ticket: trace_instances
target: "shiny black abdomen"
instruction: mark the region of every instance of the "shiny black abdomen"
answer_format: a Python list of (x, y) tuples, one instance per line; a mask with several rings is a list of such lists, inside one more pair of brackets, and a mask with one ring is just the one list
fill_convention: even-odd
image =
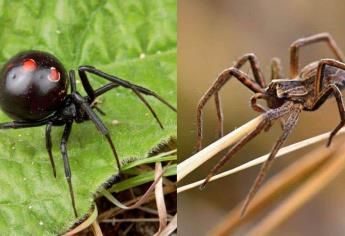
[(62, 105), (67, 93), (68, 83), (66, 70), (58, 59), (49, 53), (38, 51), (26, 51), (18, 54), (13, 57), (5, 64), (0, 73), (0, 105), (2, 110), (13, 119), (20, 120), (38, 120), (47, 117), (57, 110)]

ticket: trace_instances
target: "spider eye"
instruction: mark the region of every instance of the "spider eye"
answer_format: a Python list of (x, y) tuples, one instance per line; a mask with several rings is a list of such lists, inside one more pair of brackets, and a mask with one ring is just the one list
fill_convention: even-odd
[(22, 66), (24, 70), (28, 71), (32, 71), (36, 69), (37, 67), (37, 66), (36, 62), (32, 59), (28, 59), (23, 61), (23, 65)]
[(58, 82), (60, 79), (60, 74), (58, 70), (54, 67), (51, 67), (50, 69), (50, 73), (48, 77), (49, 80), (53, 82)]

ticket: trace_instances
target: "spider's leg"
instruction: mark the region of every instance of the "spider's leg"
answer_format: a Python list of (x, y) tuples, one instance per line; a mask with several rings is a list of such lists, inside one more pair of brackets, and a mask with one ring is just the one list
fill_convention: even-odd
[(78, 68), (79, 74), (79, 75), (84, 74), (86, 75), (86, 71), (87, 72), (94, 74), (107, 80), (117, 85), (128, 89), (132, 89), (134, 88), (139, 92), (145, 95), (153, 96), (167, 106), (172, 110), (176, 112), (177, 111), (175, 107), (171, 105), (171, 104), (154, 92), (148, 89), (138, 85), (133, 84), (128, 81), (119, 78), (119, 77), (111, 75), (108, 74), (93, 67), (89, 66), (82, 66)]
[[(75, 74), (74, 70), (70, 70), (69, 73), (69, 78), (71, 86), (71, 93), (73, 93), (77, 91), (76, 86)], [(85, 89), (85, 90), (87, 93), (89, 92)]]
[(107, 84), (102, 86), (94, 91), (95, 98), (96, 97), (97, 97), (101, 95), (114, 88), (116, 88), (120, 86), (118, 85), (113, 83), (109, 83)]
[(61, 141), (60, 148), (63, 160), (64, 167), (66, 179), (68, 183), (71, 200), (72, 202), (72, 206), (74, 211), (75, 217), (79, 217), (78, 216), (76, 209), (74, 193), (72, 183), (72, 176), (69, 162), (67, 150), (67, 144), (68, 140), (71, 130), (72, 126), (72, 122), (67, 122), (64, 129)]
[(247, 143), (261, 132), (269, 123), (270, 122), (279, 118), (289, 113), (290, 112), (292, 107), (293, 107), (293, 103), (291, 102), (287, 102), (277, 109), (269, 110), (265, 113), (264, 119), (260, 122), (256, 128), (245, 136), (234, 145), (228, 151), (218, 163), (214, 166), (205, 179), (204, 183), (202, 184), (200, 188), (204, 188), (207, 183), (208, 183), (212, 176), (214, 176), (227, 161), (239, 150)]
[(45, 125), (51, 122), (52, 118), (48, 117), (50, 118), (43, 119), (38, 121), (15, 121), (3, 123), (0, 123), (0, 129), (14, 129), (25, 128), (38, 127), (44, 125)]
[(85, 72), (84, 72), (79, 69), (78, 68), (78, 73), (82, 83), (84, 89), (90, 99), (91, 102), (93, 102), (96, 96), (95, 95), (94, 89), (93, 89)]
[(299, 48), (308, 45), (320, 42), (326, 42), (328, 46), (332, 51), (335, 55), (338, 61), (345, 62), (345, 57), (343, 53), (337, 45), (335, 41), (332, 36), (328, 33), (321, 33), (319, 34), (313, 35), (308, 37), (299, 39), (292, 43), (290, 47), (290, 76), (291, 78), (295, 78), (298, 74), (299, 66)]
[[(332, 59), (322, 59), (318, 66), (316, 79), (315, 84), (315, 88), (316, 94), (314, 102), (309, 109), (314, 110), (318, 109), (326, 100), (332, 94), (335, 96), (340, 116), (341, 121), (337, 126), (331, 133), (326, 146), (330, 145), (333, 138), (336, 134), (345, 124), (345, 111), (344, 106), (345, 106), (341, 92), (336, 83), (332, 84), (332, 83), (324, 87), (322, 83), (325, 78), (324, 74), (326, 66), (334, 67), (340, 69), (345, 70), (345, 64)], [(327, 75), (332, 76), (334, 75)], [(342, 86), (342, 84), (339, 85)]]
[(279, 58), (273, 58), (271, 62), (271, 80), (281, 79), (283, 77), (282, 74), (282, 69), (281, 62)]
[(158, 117), (158, 116), (152, 107), (141, 94), (140, 92), (136, 90), (136, 88), (131, 89), (133, 90), (133, 91), (137, 96), (145, 105), (150, 111), (153, 116), (159, 125), (161, 129), (165, 129), (164, 128), (159, 118)]
[[(255, 54), (251, 53), (249, 53), (242, 56), (234, 63), (233, 67), (239, 69), (247, 62), (249, 61), (251, 67), (255, 82), (262, 88), (266, 88), (266, 82), (263, 75), (262, 71), (260, 68), (259, 62)], [(223, 122), (224, 119), (222, 109), (220, 96), (218, 91), (214, 93), (215, 104), (217, 117), (217, 122), (218, 138), (222, 137), (224, 133), (223, 128), (224, 127)]]
[(115, 146), (111, 138), (110, 133), (106, 126), (105, 126), (101, 120), (97, 115), (92, 109), (91, 107), (84, 97), (76, 93), (72, 93), (72, 97), (77, 104), (79, 104), (82, 109), (86, 112), (90, 119), (95, 125), (98, 131), (102, 133), (102, 135), (104, 135), (108, 142), (111, 148), (116, 161), (119, 172), (121, 172), (121, 165), (116, 151)]
[(104, 116), (106, 115), (106, 113), (98, 107), (95, 105), (91, 107), (93, 108), (99, 113)]
[[(202, 147), (202, 141), (203, 137), (202, 128), (202, 112), (204, 107), (210, 98), (214, 95), (219, 92), (219, 91), (229, 79), (233, 76), (237, 79), (249, 89), (256, 93), (265, 93), (262, 87), (255, 82), (245, 73), (236, 68), (232, 67), (225, 70), (219, 75), (217, 79), (204, 95), (201, 98), (198, 103), (197, 110), (197, 148), (199, 151)], [(219, 109), (218, 113), (221, 114), (221, 112)], [(223, 127), (220, 124), (219, 127)], [(219, 121), (222, 123), (222, 120)]]
[(248, 54), (245, 54), (239, 58), (238, 58), (236, 62), (233, 66), (235, 68), (240, 69), (245, 63), (249, 61), (250, 63), (250, 65), (253, 75), (255, 81), (261, 88), (265, 88), (266, 86), (266, 82), (262, 71), (259, 64), (259, 61), (255, 54), (251, 53), (246, 53)]
[(290, 111), (288, 111), (289, 115), (284, 127), (283, 133), (279, 138), (275, 145), (274, 145), (272, 150), (269, 156), (262, 166), (246, 198), (242, 207), (241, 211), (241, 215), (242, 217), (245, 213), (251, 201), (254, 197), (261, 185), (266, 175), (273, 163), (273, 161), (277, 153), (298, 121), (299, 115), (302, 109), (303, 109), (302, 105), (298, 104), (297, 104), (290, 106)]
[[(250, 99), (251, 106), (253, 109), (254, 110), (261, 113), (264, 113), (268, 111), (268, 108), (264, 107), (256, 102), (258, 101), (256, 100), (261, 99), (267, 99), (267, 95), (266, 95), (262, 93), (255, 93)], [(285, 122), (283, 117), (281, 117), (280, 119), (280, 123), (282, 130), (284, 127)], [(267, 131), (268, 131), (273, 124), (272, 122), (269, 122), (267, 126), (266, 126), (264, 130)]]
[(268, 96), (263, 93), (255, 93), (250, 99), (251, 106), (253, 109), (254, 110), (260, 113), (264, 113), (268, 111), (268, 108), (261, 106), (263, 105), (257, 104), (257, 100), (259, 99), (263, 99), (268, 98), (266, 97)]
[(157, 115), (153, 109), (147, 101), (141, 94), (152, 96), (160, 101), (171, 109), (176, 112), (176, 108), (174, 107), (164, 99), (152, 91), (140, 86), (131, 83), (127, 81), (121, 79), (115, 76), (113, 76), (89, 66), (81, 66), (78, 70), (80, 77), (82, 81), (88, 81), (83, 83), (85, 89), (91, 86), (88, 80), (86, 72), (94, 74), (110, 81), (117, 86), (112, 86), (106, 85), (102, 87), (97, 90), (97, 95), (94, 91), (93, 96), (93, 100), (90, 96), (92, 102), (95, 97), (100, 95), (106, 92), (115, 87), (120, 86), (132, 90), (135, 94), (144, 104), (149, 110), (162, 129), (162, 125)]
[[(333, 93), (336, 99), (337, 104), (340, 116), (340, 120), (341, 119), (339, 123), (336, 127), (331, 133), (328, 140), (327, 145), (328, 146), (330, 146), (331, 143), (333, 138), (337, 133), (345, 124), (345, 116), (344, 103), (341, 91), (339, 89), (337, 86), (332, 84), (330, 89)], [(321, 98), (320, 98), (321, 100), (323, 99)]]
[(56, 178), (56, 170), (54, 161), (52, 153), (52, 148), (51, 133), (51, 129), (53, 124), (52, 123), (48, 123), (46, 126), (45, 135), (46, 144), (46, 148), (48, 153), (52, 168), (54, 177)]
[[(135, 87), (133, 87), (132, 90), (135, 94), (144, 104), (150, 111), (153, 116), (161, 128), (163, 129), (163, 126), (156, 113), (149, 103), (147, 101)], [(110, 90), (119, 86), (113, 83), (109, 83), (101, 87), (95, 91), (95, 97), (97, 97), (106, 92)]]
[(218, 137), (220, 138), (224, 136), (224, 117), (222, 108), (220, 95), (219, 92), (215, 92), (214, 95), (215, 103), (217, 118), (217, 123)]

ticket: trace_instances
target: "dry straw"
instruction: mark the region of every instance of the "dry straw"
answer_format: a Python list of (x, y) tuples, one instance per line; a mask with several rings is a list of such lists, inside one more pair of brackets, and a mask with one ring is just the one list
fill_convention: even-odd
[[(228, 148), (239, 140), (248, 133), (252, 131), (262, 119), (264, 116), (260, 116), (243, 125), (239, 128), (230, 133), (206, 147), (200, 151), (179, 164), (178, 163), (177, 170), (177, 181), (181, 180), (205, 162), (226, 148)], [(288, 146), (283, 148), (277, 153), (276, 158), (277, 158), (297, 150), (324, 140), (328, 139), (330, 132), (328, 132), (323, 134), (310, 138)], [(266, 160), (269, 154), (256, 158), (246, 163), (235, 168), (214, 176), (209, 180), (212, 181), (219, 179), (262, 163)], [(198, 186), (202, 184), (204, 180), (200, 180), (193, 183), (182, 186), (177, 189), (178, 193), (185, 191)], [(338, 132), (338, 136), (340, 134), (345, 133), (345, 127)]]
[[(332, 180), (345, 169), (345, 147), (344, 140), (332, 143), (331, 148), (326, 148), (325, 145), (304, 156), (268, 181), (257, 194), (248, 210), (247, 214), (242, 218), (239, 217), (241, 204), (229, 213), (229, 214), (211, 233), (211, 235), (221, 236), (230, 235), (240, 227), (246, 224), (246, 235), (272, 235), (272, 233), (280, 224), (286, 220), (305, 203), (320, 191)], [(243, 125), (239, 128), (213, 143), (181, 163), (177, 166), (178, 174), (178, 182), (198, 167), (224, 149), (229, 147), (255, 128), (257, 124), (264, 118), (260, 116)], [(278, 153), (276, 157), (280, 157), (291, 152), (327, 139), (330, 133), (325, 133), (282, 148)], [(215, 180), (246, 169), (264, 162), (268, 156), (267, 154), (235, 168), (214, 176), (211, 180)], [(271, 207), (277, 199), (277, 194), (283, 196), (284, 194), (289, 196), (265, 216), (256, 224), (250, 224), (254, 217), (263, 212), (266, 208)], [(179, 193), (198, 186), (202, 184), (204, 180), (200, 180), (193, 183), (182, 186), (177, 189)], [(345, 127), (337, 133), (341, 134), (345, 132)], [(292, 191), (292, 186), (298, 186), (296, 190)]]

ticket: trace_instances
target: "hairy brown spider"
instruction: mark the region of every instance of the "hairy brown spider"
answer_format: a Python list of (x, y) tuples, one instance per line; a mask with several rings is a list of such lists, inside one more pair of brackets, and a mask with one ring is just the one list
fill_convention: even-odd
[[(330, 34), (326, 33), (321, 33), (305, 38), (298, 39), (290, 45), (290, 78), (282, 78), (280, 61), (274, 57), (271, 67), (271, 76), (272, 80), (267, 86), (256, 56), (252, 53), (244, 55), (238, 59), (234, 66), (224, 70), (213, 84), (200, 100), (197, 109), (197, 146), (199, 151), (202, 147), (202, 141), (203, 137), (202, 128), (202, 110), (209, 99), (214, 96), (217, 113), (218, 123), (218, 133), (220, 137), (223, 136), (223, 117), (220, 102), (219, 91), (232, 76), (233, 76), (248, 88), (255, 93), (250, 99), (252, 108), (256, 111), (264, 113), (264, 118), (253, 131), (249, 133), (236, 143), (212, 169), (203, 183), (202, 188), (207, 184), (212, 176), (217, 173), (222, 166), (243, 146), (263, 130), (267, 130), (271, 127), (271, 123), (277, 119), (281, 119), (283, 132), (273, 147), (269, 156), (262, 166), (246, 198), (242, 208), (241, 215), (245, 213), (249, 204), (255, 195), (262, 183), (278, 151), (281, 147), (296, 124), (302, 110), (309, 111), (316, 111), (327, 99), (333, 95), (336, 99), (340, 115), (340, 122), (331, 133), (326, 146), (330, 146), (332, 139), (345, 123), (345, 114), (343, 98), (340, 90), (345, 88), (345, 57)], [(306, 66), (298, 73), (299, 49), (304, 46), (319, 42), (326, 42), (329, 47), (335, 55), (338, 60), (330, 59), (323, 59), (311, 63)], [(254, 80), (240, 69), (249, 60), (253, 74)], [(266, 100), (268, 109), (256, 103), (258, 98)]]

